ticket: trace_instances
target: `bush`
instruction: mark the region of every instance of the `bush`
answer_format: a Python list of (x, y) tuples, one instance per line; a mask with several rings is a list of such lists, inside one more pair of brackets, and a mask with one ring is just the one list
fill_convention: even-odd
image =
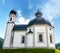
[(50, 49), (40, 48), (27, 48), (29, 49), (25, 48), (20, 48), (22, 49), (0, 49), (0, 53), (55, 53), (55, 50), (54, 49)]
[(3, 44), (4, 43), (0, 41), (0, 48), (2, 48)]

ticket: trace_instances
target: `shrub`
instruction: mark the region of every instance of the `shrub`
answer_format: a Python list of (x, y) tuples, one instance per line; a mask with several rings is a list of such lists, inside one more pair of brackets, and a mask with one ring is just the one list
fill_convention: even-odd
[(27, 48), (29, 49), (25, 48), (20, 48), (22, 49), (0, 49), (0, 53), (55, 53), (55, 50), (53, 49), (41, 48)]

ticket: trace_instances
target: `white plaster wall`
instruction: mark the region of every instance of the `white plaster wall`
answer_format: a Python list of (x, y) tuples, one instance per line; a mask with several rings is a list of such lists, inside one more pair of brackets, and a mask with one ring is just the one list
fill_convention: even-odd
[[(32, 26), (27, 28), (27, 31), (14, 31), (14, 35), (13, 44), (13, 48), (19, 48), (32, 47), (47, 47), (47, 35), (48, 37), (48, 47), (53, 47), (54, 49), (55, 45), (55, 42), (54, 37), (55, 39), (53, 29), (52, 27), (52, 30), (49, 30), (49, 26), (41, 25), (34, 25)], [(13, 27), (11, 26), (14, 24), (8, 24), (7, 27), (8, 29), (6, 31), (6, 35), (3, 47), (8, 47), (9, 48), (10, 47), (10, 43), (11, 31)], [(43, 34), (43, 42), (39, 42), (38, 39), (39, 34)], [(26, 40), (26, 43), (22, 43), (22, 41), (21, 43), (22, 39), (21, 40), (22, 36), (25, 36)], [(34, 34), (30, 34), (26, 35), (26, 34), (29, 30), (30, 29), (31, 29), (33, 33)], [(53, 40), (53, 43), (50, 43), (50, 34), (54, 35), (52, 36)]]
[[(54, 29), (51, 27), (47, 27), (48, 33), (48, 41), (49, 47), (55, 48), (55, 38), (54, 33)], [(53, 43), (50, 43), (50, 35), (52, 35), (52, 39)], [(49, 29), (51, 28), (51, 30)]]
[[(46, 26), (40, 25), (35, 25), (34, 28), (34, 37), (35, 35), (34, 40), (35, 38), (34, 45), (35, 43), (34, 47), (47, 47), (47, 40), (46, 36), (47, 38), (46, 33)], [(43, 35), (43, 42), (38, 42), (38, 37), (39, 35), (37, 34), (42, 33)]]
[(33, 47), (33, 33), (28, 33), (30, 34), (26, 35), (26, 47)]
[(5, 36), (4, 43), (3, 44), (3, 48), (10, 48), (10, 44), (11, 36), (12, 29), (14, 25), (13, 23), (7, 23), (6, 31)]
[(22, 38), (21, 40), (22, 36), (26, 36), (26, 31), (15, 31), (14, 34), (13, 46), (15, 48), (24, 48), (25, 47), (25, 43), (22, 43)]

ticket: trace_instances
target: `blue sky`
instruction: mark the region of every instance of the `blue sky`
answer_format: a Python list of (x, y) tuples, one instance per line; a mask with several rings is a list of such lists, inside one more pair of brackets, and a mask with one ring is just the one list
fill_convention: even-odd
[[(14, 9), (15, 11), (16, 9), (17, 13), (16, 24), (28, 24), (29, 21), (35, 17), (34, 14), (37, 10), (38, 9), (38, 7), (43, 14), (43, 16), (44, 18), (49, 20), (55, 28), (54, 27), (55, 40), (56, 44), (58, 42), (60, 42), (60, 0), (0, 0), (0, 37), (4, 38), (5, 34), (6, 26), (7, 23), (5, 22), (7, 22), (9, 18), (9, 14), (10, 10)], [(21, 20), (22, 20), (22, 21), (21, 22)]]

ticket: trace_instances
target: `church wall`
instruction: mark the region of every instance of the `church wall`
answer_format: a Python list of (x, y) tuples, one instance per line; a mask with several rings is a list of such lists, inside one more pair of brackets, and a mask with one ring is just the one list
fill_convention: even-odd
[[(50, 27), (47, 27), (48, 33), (48, 43), (49, 45), (47, 46), (55, 48), (55, 41), (54, 37), (55, 39), (54, 34), (54, 28)], [(52, 44), (50, 41), (50, 34), (52, 37)]]
[(28, 48), (33, 47), (33, 35), (34, 34), (30, 33), (26, 35), (26, 47)]
[[(33, 47), (33, 33), (29, 33), (29, 34), (26, 35), (26, 39), (27, 43), (26, 41), (26, 47)], [(33, 26), (31, 26), (27, 28), (27, 34), (31, 28), (31, 30), (33, 32), (35, 32), (33, 30)]]
[(5, 35), (5, 39), (3, 44), (3, 48), (10, 48), (10, 44), (11, 36), (12, 29), (14, 25), (13, 23), (7, 23), (6, 31)]
[[(35, 33), (34, 31), (35, 41), (35, 45), (33, 46), (38, 47), (47, 47), (47, 43), (46, 32), (46, 27), (44, 26), (39, 25), (35, 25), (34, 28)], [(39, 37), (38, 39), (39, 34), (42, 34), (43, 36), (43, 42), (40, 42), (38, 41)]]
[[(15, 22), (16, 18), (16, 15), (12, 14), (10, 14), (10, 17), (8, 21), (11, 22)], [(12, 21), (9, 20), (12, 18)]]
[(26, 35), (26, 31), (15, 31), (14, 34), (14, 38), (13, 47), (16, 48), (14, 47), (23, 48), (25, 47), (25, 43), (22, 43), (22, 36), (25, 36)]

